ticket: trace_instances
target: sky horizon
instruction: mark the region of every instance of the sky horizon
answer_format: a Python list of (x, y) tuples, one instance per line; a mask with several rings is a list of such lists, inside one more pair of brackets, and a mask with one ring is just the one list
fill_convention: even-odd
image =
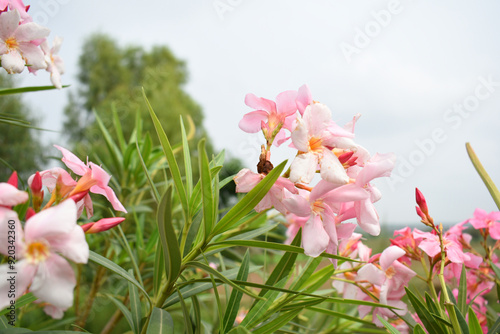
[[(459, 222), (472, 217), (476, 206), (488, 211), (498, 210), (467, 157), (465, 143), (470, 142), (493, 180), (500, 184), (500, 134), (497, 129), (500, 122), (500, 48), (495, 35), (500, 25), (494, 14), (499, 12), (500, 4), (491, 0), (478, 5), (465, 1), (445, 1), (439, 2), (406, 0), (360, 1), (355, 4), (338, 1), (317, 1), (309, 3), (282, 0), (270, 3), (263, 1), (226, 0), (179, 2), (150, 1), (146, 7), (139, 8), (126, 1), (99, 1), (44, 0), (24, 2), (32, 5), (30, 11), (35, 21), (51, 29), (50, 42), (56, 35), (65, 38), (60, 52), (67, 66), (62, 82), (72, 86), (61, 91), (31, 93), (25, 98), (33, 111), (45, 115), (41, 127), (62, 127), (62, 110), (67, 101), (68, 92), (77, 90), (77, 63), (84, 39), (94, 32), (102, 32), (115, 39), (120, 46), (137, 45), (149, 49), (154, 45), (167, 45), (178, 58), (186, 61), (190, 79), (184, 88), (202, 108), (205, 116), (204, 125), (218, 150), (225, 149), (234, 156), (240, 157), (248, 168), (255, 170), (262, 136), (245, 133), (238, 128), (238, 122), (249, 109), (244, 103), (244, 94), (251, 93), (271, 99), (282, 91), (298, 88), (307, 82), (315, 99), (330, 107), (335, 121), (342, 125), (358, 113), (363, 114), (356, 126), (356, 142), (368, 149), (372, 154), (394, 152), (399, 159), (390, 179), (376, 181), (384, 197), (376, 205), (382, 224), (418, 223), (415, 207), (414, 188), (418, 187), (426, 197), (432, 214), (436, 220), (445, 223)], [(46, 85), (51, 83), (45, 72), (35, 76), (22, 73), (22, 85)], [(271, 155), (275, 165), (286, 159), (293, 160), (293, 152), (279, 149)], [(57, 136), (45, 134), (43, 139), (56, 142)]]

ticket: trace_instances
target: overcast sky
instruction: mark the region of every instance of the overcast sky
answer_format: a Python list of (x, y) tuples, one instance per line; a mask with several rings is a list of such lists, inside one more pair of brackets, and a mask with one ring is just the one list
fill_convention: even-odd
[[(37, 113), (43, 113), (44, 127), (59, 130), (68, 91), (77, 89), (77, 62), (84, 38), (94, 32), (108, 33), (122, 45), (139, 45), (149, 49), (152, 45), (168, 45), (179, 58), (186, 60), (190, 75), (186, 90), (203, 108), (206, 127), (216, 147), (242, 159), (249, 168), (255, 169), (262, 136), (243, 133), (237, 126), (244, 113), (251, 111), (243, 102), (246, 92), (272, 99), (280, 92), (308, 84), (315, 99), (329, 106), (338, 124), (346, 123), (357, 113), (363, 114), (356, 127), (356, 141), (374, 153), (395, 152), (399, 159), (392, 179), (375, 182), (384, 195), (377, 206), (382, 224), (414, 223), (419, 221), (414, 209), (414, 188), (419, 187), (427, 197), (431, 213), (438, 222), (459, 222), (471, 217), (476, 206), (492, 212), (495, 206), (468, 159), (464, 144), (469, 140), (494, 180), (500, 183), (500, 47), (498, 40), (500, 4), (496, 1), (386, 1), (210, 0), (170, 1), (116, 1), (39, 0), (26, 2), (35, 21), (52, 29), (50, 39), (57, 35), (64, 38), (61, 54), (67, 64), (62, 83), (73, 85), (66, 90), (29, 94), (26, 99)], [(50, 82), (47, 73), (39, 73), (36, 77), (23, 72), (24, 85), (45, 85)], [(293, 151), (281, 149), (271, 157), (274, 164), (293, 157)], [(57, 137), (52, 135), (44, 138), (55, 141)]]

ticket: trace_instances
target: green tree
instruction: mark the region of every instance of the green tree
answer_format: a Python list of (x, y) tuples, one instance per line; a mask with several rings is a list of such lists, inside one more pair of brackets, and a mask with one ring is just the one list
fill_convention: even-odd
[[(40, 141), (40, 132), (36, 130), (24, 127), (4, 123), (0, 123), (0, 159), (0, 182), (5, 182), (11, 174), (13, 169), (17, 171), (21, 179), (25, 180), (37, 170), (41, 170), (45, 161), (43, 155), (43, 146)], [(0, 97), (0, 115), (7, 117), (22, 120), (29, 122), (31, 126), (36, 126), (38, 120), (32, 116), (29, 109), (23, 102), (20, 95), (4, 95)], [(6, 74), (0, 74), (0, 87), (5, 88), (10, 88), (14, 87), (14, 79), (10, 76)]]

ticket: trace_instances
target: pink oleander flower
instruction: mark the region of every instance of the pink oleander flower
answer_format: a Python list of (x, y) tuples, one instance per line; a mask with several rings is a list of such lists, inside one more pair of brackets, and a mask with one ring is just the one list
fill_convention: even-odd
[(388, 299), (397, 299), (398, 296), (401, 297), (405, 294), (404, 287), (416, 274), (415, 272), (397, 260), (402, 257), (407, 253), (404, 250), (396, 246), (390, 246), (382, 252), (379, 260), (380, 268), (370, 262), (364, 266), (359, 270), (357, 279), (362, 281), (365, 280), (373, 284), (380, 286), (380, 295), (379, 299), (381, 304), (387, 304)]
[[(288, 212), (282, 202), (285, 197), (284, 189), (286, 189), (293, 194), (297, 194), (298, 192), (293, 183), (287, 179), (280, 176), (269, 191), (254, 209), (258, 212), (274, 207), (277, 210), (284, 214)], [(263, 173), (255, 173), (245, 167), (234, 177), (234, 181), (236, 184), (236, 192), (246, 193), (253, 189), (265, 176)]]
[(490, 236), (495, 240), (500, 240), (500, 212), (490, 212), (489, 214), (485, 211), (479, 208), (474, 211), (474, 217), (468, 220), (475, 229), (483, 229), (483, 228), (488, 230)]
[(8, 9), (13, 10), (18, 10), (20, 14), (22, 22), (20, 23), (24, 23), (31, 22), (32, 20), (31, 16), (27, 13), (30, 7), (28, 4), (28, 6), (24, 5), (23, 1), (21, 0), (0, 0), (0, 11), (4, 12), (8, 10)]
[(106, 231), (116, 226), (121, 223), (126, 219), (122, 217), (113, 217), (111, 218), (103, 218), (96, 222), (92, 222), (81, 225), (81, 227), (86, 234), (100, 233), (101, 232)]
[(290, 168), (290, 181), (295, 182), (311, 183), (319, 164), (320, 170), (321, 178), (338, 185), (347, 184), (349, 179), (343, 166), (336, 155), (332, 151), (335, 146), (333, 141), (336, 136), (345, 136), (352, 137), (353, 134), (343, 129), (334, 123), (331, 118), (331, 111), (323, 104), (317, 102), (307, 106), (305, 110), (302, 118), (297, 120), (297, 125), (295, 129), (292, 133), (292, 141), (295, 148), (299, 150), (299, 154), (295, 158)]
[(48, 37), (50, 30), (35, 23), (31, 22), (19, 25), (21, 19), (18, 9), (13, 10), (0, 14), (0, 44), (1, 66), (9, 73), (21, 73), (24, 69), (25, 65), (29, 65), (31, 70), (35, 71), (39, 69), (44, 69), (47, 67), (42, 50), (32, 42)]
[[(260, 98), (251, 93), (246, 95), (245, 100), (245, 104), (255, 110), (244, 115), (243, 119), (239, 123), (239, 127), (244, 131), (250, 133), (256, 133), (264, 129), (266, 133), (266, 139), (270, 140), (276, 136), (275, 146), (279, 146), (284, 141), (285, 133), (282, 127), (292, 131), (291, 127), (294, 120), (297, 109), (296, 100), (297, 95), (296, 91), (289, 90), (281, 93), (276, 98), (276, 102), (264, 98)], [(278, 131), (277, 134), (273, 132)]]
[(11, 207), (26, 202), (29, 198), (28, 192), (18, 190), (17, 187), (5, 182), (0, 182), (0, 207)]
[(302, 117), (307, 106), (313, 103), (312, 95), (309, 88), (307, 84), (304, 84), (304, 85), (300, 87), (297, 93), (296, 104), (300, 114)]
[(66, 164), (66, 166), (79, 176), (87, 177), (90, 182), (96, 183), (90, 187), (90, 192), (102, 195), (107, 198), (112, 205), (114, 209), (118, 211), (127, 212), (126, 210), (116, 196), (114, 192), (108, 185), (111, 176), (107, 173), (99, 166), (91, 162), (84, 164), (78, 157), (68, 150), (59, 146), (54, 145), (57, 149), (61, 151), (63, 155), (62, 161)]
[[(414, 228), (413, 235), (416, 240), (422, 239), (418, 247), (428, 255), (432, 257), (437, 255), (441, 252), (441, 248), (439, 239), (438, 235), (432, 233), (419, 231), (420, 230)], [(446, 256), (451, 262), (456, 263), (463, 263), (467, 261), (471, 260), (470, 256), (464, 253), (460, 244), (455, 241), (452, 237), (447, 237), (446, 234), (443, 238), (444, 249)]]
[[(15, 271), (19, 274), (15, 277), (16, 291), (16, 297), (20, 297), (28, 290), (41, 300), (46, 302), (59, 309), (65, 310), (72, 306), (74, 290), (76, 283), (75, 275), (71, 266), (62, 256), (76, 263), (87, 263), (89, 255), (89, 248), (83, 231), (77, 223), (76, 206), (72, 200), (66, 200), (58, 205), (42, 211), (27, 220), (23, 231), (19, 220), (15, 218), (16, 244), (16, 258)], [(0, 310), (9, 305), (10, 301), (7, 297), (10, 284), (8, 280), (4, 279), (0, 281)], [(0, 238), (6, 241), (10, 230), (7, 224), (0, 224)], [(7, 273), (11, 271), (8, 264), (0, 265), (0, 275), (5, 278), (11, 276)], [(8, 244), (3, 241), (0, 245), (0, 253), (8, 255)], [(49, 314), (54, 314), (51, 310), (47, 310)]]
[(45, 56), (45, 60), (47, 64), (46, 70), (51, 73), (50, 74), (51, 81), (54, 86), (59, 89), (62, 89), (61, 79), (61, 75), (64, 74), (64, 64), (62, 58), (58, 55), (62, 42), (62, 38), (58, 37), (54, 37), (53, 46), (54, 47), (50, 48), (48, 42), (44, 41), (40, 46)]
[(355, 227), (355, 224), (336, 224), (335, 215), (332, 207), (335, 203), (359, 200), (368, 196), (365, 192), (358, 189), (354, 189), (350, 192), (344, 191), (340, 191), (341, 187), (335, 189), (331, 189), (331, 185), (326, 181), (320, 181), (313, 189), (307, 199), (302, 195), (292, 195), (283, 200), (283, 204), (290, 212), (300, 217), (308, 217), (308, 221), (304, 224), (302, 238), (302, 246), (306, 255), (316, 257), (326, 250), (332, 253), (336, 254), (339, 238), (350, 238)]

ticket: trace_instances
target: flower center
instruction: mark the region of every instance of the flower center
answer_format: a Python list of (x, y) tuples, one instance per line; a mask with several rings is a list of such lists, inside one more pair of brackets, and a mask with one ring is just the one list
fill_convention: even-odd
[(312, 208), (311, 208), (314, 213), (319, 214), (324, 211), (324, 206), (322, 200), (317, 200), (312, 204)]
[(396, 271), (395, 270), (391, 265), (386, 271), (385, 273), (387, 278), (390, 279), (396, 274)]
[(6, 40), (5, 39), (5, 43), (7, 47), (9, 50), (16, 49), (19, 47), (19, 43), (17, 41), (14, 37), (11, 37)]
[(323, 146), (322, 145), (322, 138), (312, 137), (309, 140), (309, 150), (315, 152), (317, 152), (321, 150)]
[(29, 262), (33, 264), (37, 264), (46, 260), (48, 257), (50, 253), (49, 248), (49, 246), (47, 242), (43, 240), (39, 241), (36, 241), (31, 243), (27, 245), (26, 253), (26, 257)]

